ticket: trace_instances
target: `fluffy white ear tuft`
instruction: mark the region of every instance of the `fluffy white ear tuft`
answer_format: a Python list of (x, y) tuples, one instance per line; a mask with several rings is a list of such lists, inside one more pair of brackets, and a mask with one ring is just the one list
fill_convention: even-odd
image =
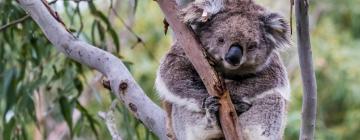
[(289, 46), (291, 42), (290, 41), (290, 36), (289, 25), (285, 20), (283, 17), (278, 14), (274, 13), (265, 13), (264, 16), (261, 17), (265, 27), (265, 36), (273, 45), (275, 49), (280, 49), (285, 48)]
[(184, 22), (188, 24), (195, 25), (200, 24), (205, 22), (209, 19), (214, 15), (221, 11), (224, 7), (224, 0), (195, 0), (195, 2), (191, 3), (183, 9), (181, 11), (180, 15), (183, 21)]
[(215, 14), (221, 11), (224, 7), (224, 0), (197, 0), (201, 2), (204, 8), (204, 12), (211, 14)]

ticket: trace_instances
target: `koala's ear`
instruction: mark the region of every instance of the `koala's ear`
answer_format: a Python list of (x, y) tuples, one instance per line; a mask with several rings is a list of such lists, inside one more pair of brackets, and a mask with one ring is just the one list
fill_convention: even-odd
[(201, 1), (196, 1), (189, 4), (184, 8), (180, 11), (180, 17), (184, 23), (191, 25), (198, 25), (207, 21), (214, 15), (221, 11), (224, 7), (224, 0), (199, 0)]
[(265, 36), (273, 45), (276, 49), (286, 48), (286, 47), (290, 45), (290, 36), (289, 25), (283, 17), (278, 14), (274, 13), (265, 13), (261, 18), (262, 21), (265, 28)]
[(189, 5), (182, 9), (181, 9), (180, 13), (180, 17), (182, 21), (183, 22), (190, 25), (195, 25), (201, 22), (201, 17), (204, 10), (202, 9), (201, 5), (200, 5), (196, 3), (190, 3)]

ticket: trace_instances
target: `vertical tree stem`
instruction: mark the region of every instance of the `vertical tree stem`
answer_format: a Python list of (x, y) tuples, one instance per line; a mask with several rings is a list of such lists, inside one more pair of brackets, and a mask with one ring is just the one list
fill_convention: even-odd
[(308, 0), (296, 0), (295, 5), (296, 15), (297, 37), (299, 57), (302, 78), (303, 84), (303, 92), (302, 117), (302, 121), (300, 135), (300, 140), (313, 140), (314, 138), (315, 127), (316, 117), (317, 92), (316, 82), (312, 59), (312, 54), (310, 40), (309, 29), (308, 6)]

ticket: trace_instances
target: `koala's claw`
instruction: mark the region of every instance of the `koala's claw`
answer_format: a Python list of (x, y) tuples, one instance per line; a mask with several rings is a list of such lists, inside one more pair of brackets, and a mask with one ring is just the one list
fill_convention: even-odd
[(243, 113), (247, 111), (251, 108), (252, 105), (246, 102), (242, 101), (234, 104), (236, 112), (237, 112), (237, 115), (241, 115)]
[(218, 113), (220, 107), (220, 103), (219, 102), (220, 98), (216, 96), (210, 96), (206, 98), (205, 98), (203, 102), (203, 108), (209, 112), (210, 114), (214, 114)]

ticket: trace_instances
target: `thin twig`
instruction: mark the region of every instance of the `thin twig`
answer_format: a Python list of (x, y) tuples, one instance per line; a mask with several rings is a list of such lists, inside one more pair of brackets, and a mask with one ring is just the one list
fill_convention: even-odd
[[(146, 48), (146, 45), (142, 38), (135, 33), (130, 26), (126, 24), (125, 20), (120, 17), (116, 11), (116, 10), (110, 7), (112, 12), (114, 13), (115, 17), (119, 19), (120, 21), (131, 34), (136, 37), (137, 40), (138, 41), (129, 48), (133, 49), (136, 45), (141, 44)], [(155, 56), (151, 53), (149, 53), (149, 57), (153, 60), (155, 59)]]
[(293, 30), (292, 26), (293, 24), (293, 12), (294, 0), (290, 0), (290, 33), (292, 36)]
[(136, 37), (137, 41), (137, 43), (135, 45), (139, 43), (143, 45), (144, 47), (145, 45), (145, 44), (140, 36), (139, 36), (133, 31), (131, 27), (128, 26), (124, 20), (124, 19), (121, 18), (116, 11), (116, 10), (111, 7), (110, 7), (112, 12), (114, 13), (114, 14), (120, 21), (125, 27), (128, 31)]
[(114, 100), (111, 105), (108, 111), (106, 112), (100, 112), (97, 114), (101, 117), (100, 118), (104, 120), (107, 127), (111, 135), (113, 140), (122, 140), (122, 138), (120, 132), (119, 132), (117, 127), (116, 125), (114, 111), (116, 107), (117, 103), (117, 100)]
[(25, 21), (31, 17), (28, 15), (26, 15), (16, 20), (12, 21), (9, 23), (0, 27), (0, 32), (3, 31), (12, 26)]
[[(10, 27), (16, 25), (25, 21), (30, 18), (30, 15), (26, 15), (22, 17), (13, 21), (11, 21), (11, 22), (0, 27), (0, 32), (5, 30)], [(73, 1), (77, 3), (83, 1), (90, 1), (88, 0), (67, 0), (69, 1)], [(51, 5), (57, 2), (59, 0), (54, 0), (50, 2), (47, 4)]]
[[(7, 29), (8, 28), (15, 25), (23, 22), (30, 18), (30, 15), (26, 15), (16, 20), (12, 21), (9, 23), (0, 27), (0, 32)], [(49, 2), (49, 5), (56, 3), (58, 0), (53, 0), (55, 1)]]

